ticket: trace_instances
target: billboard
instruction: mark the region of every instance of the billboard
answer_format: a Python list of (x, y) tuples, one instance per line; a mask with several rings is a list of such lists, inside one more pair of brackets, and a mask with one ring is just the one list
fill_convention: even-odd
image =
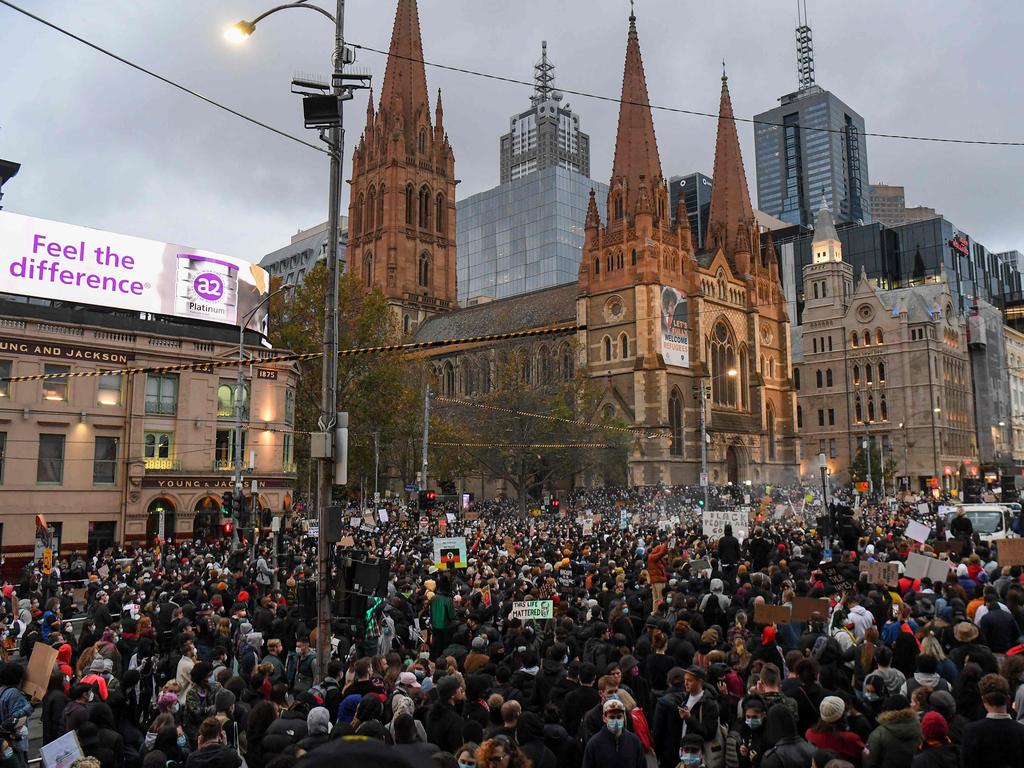
[(681, 367), (689, 367), (688, 302), (686, 296), (671, 286), (661, 286), (661, 353), (666, 364)]
[[(269, 276), (263, 269), (238, 258), (178, 245), (0, 211), (0, 292), (23, 296), (236, 325), (259, 303), (269, 290)], [(266, 333), (266, 312), (265, 308), (246, 323), (249, 328)]]

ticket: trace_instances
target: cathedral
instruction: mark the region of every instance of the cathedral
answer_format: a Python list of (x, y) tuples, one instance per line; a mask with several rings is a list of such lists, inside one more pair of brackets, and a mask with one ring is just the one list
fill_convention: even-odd
[[(637, 429), (627, 459), (631, 485), (698, 484), (704, 473), (709, 484), (779, 483), (796, 481), (800, 462), (789, 324), (779, 279), (778, 260), (769, 237), (763, 240), (751, 204), (727, 82), (723, 74), (706, 251), (696, 251), (682, 199), (673, 224), (655, 133), (635, 15), (630, 14), (612, 174), (606, 201), (591, 192), (577, 282), (461, 309), (456, 306), (454, 155), (443, 128), (440, 93), (431, 125), (416, 0), (399, 0), (386, 74), (377, 110), (368, 109), (366, 127), (354, 154), (351, 187), (349, 262), (368, 286), (380, 286), (397, 313), (403, 330), (418, 342), (527, 330), (557, 324), (575, 324), (578, 330), (570, 336), (542, 336), (512, 344), (532, 360), (528, 375), (570, 377), (581, 370), (602, 387), (600, 409)], [(497, 377), (498, 345), (439, 350), (430, 360), (440, 394), (466, 398), (488, 390)], [(597, 206), (605, 205), (604, 224)]]

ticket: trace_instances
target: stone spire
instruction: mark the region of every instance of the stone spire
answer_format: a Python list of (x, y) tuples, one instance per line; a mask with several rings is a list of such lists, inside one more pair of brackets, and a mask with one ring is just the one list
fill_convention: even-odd
[(380, 109), (397, 107), (400, 111), (403, 125), (415, 127), (417, 115), (422, 113), (424, 120), (429, 121), (429, 109), (425, 70), (423, 62), (423, 52), (416, 0), (398, 0), (388, 59), (381, 92)]
[(734, 254), (733, 239), (739, 226), (745, 227), (748, 232), (754, 231), (755, 224), (728, 87), (727, 76), (723, 73), (718, 129), (713, 174), (713, 183), (708, 223), (709, 250), (714, 251), (721, 247), (731, 260)]
[(645, 177), (650, 185), (661, 185), (662, 173), (636, 25), (636, 17), (631, 13), (630, 17), (614, 158), (611, 183), (613, 187), (620, 182), (624, 183), (626, 196), (623, 210), (631, 215), (638, 198), (641, 177)]

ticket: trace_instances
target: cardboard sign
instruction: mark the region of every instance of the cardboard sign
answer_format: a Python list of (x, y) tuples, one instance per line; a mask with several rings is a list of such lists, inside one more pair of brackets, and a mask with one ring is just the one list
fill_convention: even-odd
[(780, 606), (764, 604), (755, 605), (754, 619), (755, 623), (764, 625), (775, 624), (788, 624), (791, 619), (791, 610), (789, 606)]
[(467, 546), (465, 537), (433, 538), (433, 562), (441, 569), (463, 569), (467, 567)]
[(557, 569), (557, 575), (556, 577), (559, 587), (563, 589), (570, 589), (574, 587), (576, 582), (575, 575), (571, 567), (562, 567)]
[(917, 521), (910, 520), (905, 531), (905, 537), (923, 544), (926, 542), (930, 533), (930, 527)]
[(964, 542), (957, 540), (948, 540), (950, 541), (940, 542), (938, 541), (934, 542), (930, 545), (937, 554), (947, 553), (952, 554), (963, 554), (964, 548)]
[(909, 553), (904, 573), (908, 578), (915, 579), (928, 578), (934, 581), (945, 581), (949, 571), (949, 561), (942, 560), (917, 553)]
[(855, 582), (851, 580), (842, 573), (838, 564), (834, 563), (824, 563), (820, 568), (827, 580), (841, 592), (851, 591), (855, 587)]
[(352, 516), (350, 519), (350, 527), (353, 529), (357, 529), (361, 526), (363, 521), (361, 516)]
[(711, 563), (706, 559), (691, 561), (690, 566), (691, 573), (698, 574), (704, 571), (707, 571), (711, 569)]
[(582, 524), (582, 535), (588, 537), (593, 535), (593, 529), (594, 525), (592, 520), (584, 520)]
[(809, 621), (814, 613), (818, 613), (823, 619), (827, 619), (829, 615), (831, 606), (830, 600), (826, 598), (794, 597), (792, 604), (792, 620), (798, 622), (804, 622)]
[(478, 512), (467, 512), (463, 515), (466, 522), (471, 521), (478, 520), (480, 516)]
[(899, 577), (898, 568), (897, 563), (889, 563), (875, 562), (871, 563), (861, 562), (859, 571), (868, 573), (868, 583), (889, 586), (897, 586)]
[(536, 619), (540, 620), (553, 618), (553, 601), (549, 600), (540, 600), (538, 601), (524, 601), (514, 602), (510, 615), (510, 618), (525, 620)]
[(354, 547), (355, 542), (352, 536), (345, 536), (340, 539), (339, 545), (344, 548), (349, 548)]
[(37, 641), (33, 646), (21, 689), (25, 693), (33, 700), (41, 700), (46, 693), (53, 667), (57, 659), (58, 649)]
[(378, 511), (378, 516), (381, 523), (389, 523), (389, 511), (385, 508), (379, 508)]
[(732, 532), (737, 538), (744, 539), (748, 537), (749, 519), (749, 513), (745, 510), (740, 509), (728, 510), (715, 510), (705, 509), (702, 513), (703, 534), (709, 538), (716, 539), (721, 538), (724, 534), (725, 525), (732, 525)]
[(1003, 539), (997, 541), (998, 562), (1000, 566), (1024, 565), (1024, 539)]

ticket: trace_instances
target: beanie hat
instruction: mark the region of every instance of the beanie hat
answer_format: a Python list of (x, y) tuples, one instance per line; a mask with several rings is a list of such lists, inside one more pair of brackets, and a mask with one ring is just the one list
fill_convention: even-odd
[(473, 638), (472, 643), (472, 648), (475, 650), (484, 650), (487, 645), (487, 640), (482, 636), (478, 636)]
[(307, 731), (309, 735), (320, 735), (329, 733), (330, 727), (330, 716), (328, 710), (323, 707), (318, 706), (312, 708), (307, 716)]
[(819, 711), (821, 719), (827, 723), (836, 723), (841, 719), (845, 711), (845, 703), (841, 698), (834, 696), (826, 696), (822, 700), (819, 706)]
[(948, 723), (942, 715), (935, 711), (929, 711), (923, 716), (921, 724), (922, 734), (924, 739), (931, 742), (948, 742)]
[(882, 710), (884, 712), (896, 711), (909, 708), (912, 704), (907, 697), (901, 694), (895, 694), (885, 699), (883, 703)]
[(229, 690), (222, 688), (216, 695), (214, 699), (215, 710), (221, 712), (232, 712), (236, 701), (235, 695)]

